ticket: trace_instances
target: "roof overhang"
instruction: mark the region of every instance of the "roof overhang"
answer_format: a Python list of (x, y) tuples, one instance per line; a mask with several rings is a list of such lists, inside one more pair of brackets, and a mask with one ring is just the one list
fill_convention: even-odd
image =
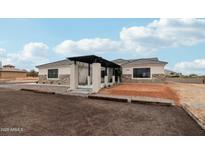
[(66, 58), (72, 61), (76, 62), (78, 62), (76, 61), (90, 64), (95, 63), (100, 63), (102, 67), (107, 67), (116, 68), (120, 68), (120, 65), (117, 64), (113, 62), (107, 60), (101, 57), (99, 57), (95, 55), (89, 55), (85, 56), (81, 56), (73, 57)]

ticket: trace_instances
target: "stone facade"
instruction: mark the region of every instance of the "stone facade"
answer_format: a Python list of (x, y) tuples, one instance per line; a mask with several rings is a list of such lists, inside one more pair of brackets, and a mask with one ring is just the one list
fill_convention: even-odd
[(122, 77), (122, 82), (129, 83), (162, 83), (171, 82), (188, 83), (205, 84), (205, 77), (168, 77), (164, 74), (154, 74), (152, 75), (152, 79), (132, 79), (132, 75), (130, 74), (123, 74)]
[(132, 80), (132, 75), (130, 74), (122, 74), (122, 82), (131, 82)]
[(130, 74), (123, 74), (122, 77), (122, 82), (138, 83), (151, 83), (149, 82), (156, 83), (162, 83), (166, 81), (166, 76), (163, 74), (153, 74), (151, 79), (132, 79), (132, 75)]
[(49, 79), (48, 80), (47, 75), (39, 75), (39, 78), (38, 83), (43, 84), (49, 84), (64, 85), (70, 85), (70, 75), (59, 75), (59, 78), (57, 79)]
[(157, 83), (162, 83), (166, 82), (166, 75), (164, 74), (153, 74), (152, 77), (152, 82)]

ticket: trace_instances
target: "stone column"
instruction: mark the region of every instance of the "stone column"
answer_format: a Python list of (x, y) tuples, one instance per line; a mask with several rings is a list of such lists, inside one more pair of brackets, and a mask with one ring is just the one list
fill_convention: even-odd
[(90, 71), (90, 62), (88, 65), (88, 77), (87, 78), (88, 82), (88, 86), (92, 85), (91, 84)]
[(112, 68), (113, 71), (112, 76), (112, 84), (115, 84), (115, 68)]
[(108, 76), (106, 76), (108, 75), (104, 76), (104, 83), (107, 88), (108, 84)]
[(117, 82), (119, 85), (120, 81), (120, 76), (118, 76), (117, 78)]
[(115, 84), (115, 76), (112, 76), (112, 84)]
[(105, 74), (104, 78), (104, 82), (106, 88), (108, 85), (108, 69), (109, 68), (105, 67), (105, 71), (104, 76)]
[(96, 93), (100, 90), (101, 86), (101, 64), (99, 63), (93, 63), (92, 66), (92, 92)]
[(73, 90), (77, 88), (78, 86), (78, 65), (75, 63), (73, 63), (70, 68), (71, 68), (70, 71), (71, 69), (70, 74), (70, 89)]
[(91, 80), (90, 76), (87, 76), (88, 86), (92, 85), (91, 84)]

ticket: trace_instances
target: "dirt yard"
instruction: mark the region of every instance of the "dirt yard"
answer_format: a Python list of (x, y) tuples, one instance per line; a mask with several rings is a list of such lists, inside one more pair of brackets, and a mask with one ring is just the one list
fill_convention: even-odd
[(99, 92), (103, 94), (114, 95), (119, 95), (136, 96), (140, 96), (153, 97), (170, 99), (175, 101), (178, 106), (185, 106), (200, 122), (204, 127), (205, 129), (205, 85), (203, 84), (194, 84), (176, 83), (171, 83), (162, 84), (156, 83), (136, 83), (124, 84), (109, 88), (103, 89)]
[(122, 95), (131, 96), (140, 96), (153, 97), (169, 99), (176, 101), (176, 103), (179, 103), (179, 99), (178, 96), (175, 91), (171, 89), (168, 85), (164, 84), (160, 84), (144, 83), (131, 83), (129, 84), (124, 84), (109, 88), (102, 89), (100, 92), (101, 94), (118, 95), (124, 96)]
[(186, 112), (179, 107), (161, 106), (137, 104), (121, 103), (112, 101), (96, 100), (92, 100), (87, 98), (61, 95), (42, 94), (23, 91), (8, 90), (0, 87), (0, 135), (205, 135), (205, 132), (188, 116)]

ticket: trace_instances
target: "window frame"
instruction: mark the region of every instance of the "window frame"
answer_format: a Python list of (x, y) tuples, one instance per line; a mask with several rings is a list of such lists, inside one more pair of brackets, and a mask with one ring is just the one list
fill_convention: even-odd
[[(143, 80), (146, 79), (144, 80), (148, 79), (152, 79), (151, 67), (133, 67), (132, 70), (132, 79), (141, 79)], [(150, 76), (148, 77), (134, 77), (134, 69), (149, 69), (150, 70), (149, 74), (150, 72)]]
[[(55, 68), (50, 68), (52, 69), (48, 69), (47, 72), (47, 79), (50, 80), (58, 80), (59, 78), (59, 69)], [(49, 71), (52, 70), (57, 70), (57, 78), (49, 77)]]

